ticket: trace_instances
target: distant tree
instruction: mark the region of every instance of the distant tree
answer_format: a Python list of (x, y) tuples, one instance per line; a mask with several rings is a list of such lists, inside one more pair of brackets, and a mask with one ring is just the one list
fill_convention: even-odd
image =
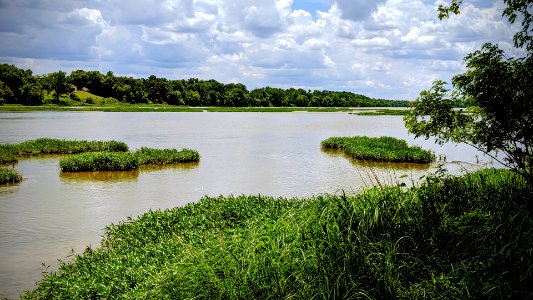
[(43, 78), (44, 82), (44, 88), (48, 91), (54, 93), (54, 98), (56, 103), (59, 103), (59, 99), (60, 95), (69, 92), (70, 88), (67, 79), (66, 73), (62, 71), (58, 71), (56, 72), (50, 73)]
[(5, 104), (8, 100), (12, 99), (14, 95), (10, 88), (1, 80), (0, 81), (0, 105), (1, 105)]
[[(505, 0), (506, 8), (503, 13), (512, 24), (521, 15), (523, 29), (514, 35), (515, 48), (525, 47), (526, 53), (525, 57), (507, 58), (497, 45), (485, 44), (481, 49), (466, 56), (465, 60), (467, 68), (466, 72), (455, 76), (452, 81), (455, 90), (449, 92), (444, 81), (436, 81), (431, 89), (421, 92), (419, 97), (412, 104), (412, 110), (404, 119), (406, 127), (416, 136), (433, 137), (440, 143), (449, 141), (466, 143), (498, 159), (493, 152), (502, 152), (505, 157), (501, 162), (533, 183), (533, 49), (531, 40), (532, 2), (521, 0)], [(449, 7), (440, 6), (440, 17), (448, 17), (449, 13), (458, 13), (462, 1), (453, 0)], [(468, 106), (466, 112), (454, 110), (451, 106), (459, 100)]]

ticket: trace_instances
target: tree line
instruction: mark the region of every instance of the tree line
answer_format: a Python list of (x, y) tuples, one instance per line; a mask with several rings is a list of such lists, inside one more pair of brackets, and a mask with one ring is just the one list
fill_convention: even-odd
[(0, 69), (0, 104), (4, 103), (30, 105), (41, 105), (46, 96), (51, 95), (53, 98), (52, 103), (59, 103), (60, 95), (69, 95), (76, 100), (74, 89), (88, 91), (98, 96), (106, 98), (113, 98), (120, 102), (132, 104), (149, 103), (188, 106), (270, 107), (404, 107), (408, 105), (408, 101), (377, 99), (349, 92), (309, 90), (291, 88), (287, 89), (268, 87), (257, 88), (250, 91), (245, 85), (238, 83), (223, 84), (215, 80), (200, 80), (196, 78), (173, 80), (158, 77), (152, 75), (147, 78), (135, 78), (123, 76), (116, 76), (110, 71), (105, 74), (95, 71), (75, 70), (69, 75), (62, 71), (55, 72), (44, 75), (33, 75), (32, 70), (24, 70), (10, 64), (1, 64)]

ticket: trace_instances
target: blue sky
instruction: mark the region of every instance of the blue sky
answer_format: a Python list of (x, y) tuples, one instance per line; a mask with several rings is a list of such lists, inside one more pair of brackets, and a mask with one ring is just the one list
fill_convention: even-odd
[(517, 30), (501, 17), (504, 1), (484, 0), (464, 0), (461, 14), (444, 21), (437, 20), (437, 6), (445, 0), (227, 0), (69, 0), (65, 1), (47, 0), (0, 0), (0, 63), (7, 63), (42, 74), (62, 70), (68, 73), (75, 69), (112, 71), (117, 75), (144, 77), (152, 75), (174, 79), (190, 78), (213, 79), (224, 83), (239, 82), (246, 84), (250, 89), (267, 86), (285, 88), (294, 87), (308, 89), (349, 91), (375, 97), (391, 99), (414, 99), (436, 79), (449, 81), (453, 75), (464, 71), (463, 57), (487, 42), (497, 43), (512, 55), (517, 53), (512, 44), (512, 34)]

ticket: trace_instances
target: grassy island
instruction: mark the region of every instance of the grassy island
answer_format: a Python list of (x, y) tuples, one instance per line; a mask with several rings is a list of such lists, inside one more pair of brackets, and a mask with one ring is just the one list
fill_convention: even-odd
[(151, 211), (137, 218), (108, 226), (100, 249), (89, 248), (61, 265), (57, 272), (46, 273), (36, 289), (25, 293), (22, 299), (72, 299), (113, 298), (136, 299), (348, 299), (359, 298), (382, 299), (402, 299), (525, 298), (532, 293), (533, 239), (533, 222), (531, 208), (533, 188), (515, 174), (507, 171), (488, 169), (460, 177), (430, 177), (421, 186), (403, 190), (399, 187), (368, 190), (356, 196), (323, 196), (307, 199), (276, 199), (260, 196), (206, 198), (182, 207), (160, 211)]
[(435, 156), (433, 152), (421, 148), (417, 146), (408, 146), (406, 141), (390, 137), (384, 137), (374, 138), (362, 136), (355, 136), (353, 137), (331, 137), (321, 142), (321, 146), (326, 149), (341, 149), (348, 155), (356, 159), (390, 162), (429, 163), (435, 160)]
[(39, 139), (30, 140), (15, 144), (0, 144), (0, 164), (15, 164), (21, 157), (28, 156), (34, 156), (46, 154), (73, 154), (87, 152), (103, 151), (120, 152), (128, 152), (128, 147), (125, 143), (117, 141), (97, 141), (75, 140), (69, 140), (50, 138), (37, 138)]
[(189, 149), (183, 149), (179, 151), (175, 149), (155, 149), (143, 147), (134, 152), (92, 152), (73, 155), (62, 158), (59, 162), (60, 169), (64, 172), (102, 171), (123, 171), (134, 170), (143, 165), (163, 165), (193, 162), (199, 162), (200, 156), (197, 151)]
[(2, 168), (4, 167), (0, 168), (0, 184), (18, 183), (22, 180), (22, 176), (21, 175), (17, 170), (10, 168)]

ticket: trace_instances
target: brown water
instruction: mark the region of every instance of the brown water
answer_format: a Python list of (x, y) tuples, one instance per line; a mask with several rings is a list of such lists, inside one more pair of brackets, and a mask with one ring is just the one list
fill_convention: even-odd
[(404, 139), (410, 143), (433, 149), (438, 155), (445, 154), (449, 162), (445, 166), (455, 173), (490, 161), (468, 146), (456, 146), (449, 144), (441, 148), (430, 141), (414, 140), (407, 133), (400, 116), (365, 117), (343, 113), (115, 113), (93, 112), (33, 112), (29, 113), (0, 113), (0, 143), (14, 143), (41, 137), (96, 140), (123, 140), (134, 150), (142, 146), (158, 148), (193, 148), (201, 153), (201, 162), (177, 167), (144, 169), (136, 172), (113, 172), (64, 174), (58, 171), (58, 157), (37, 158), (20, 161), (16, 167), (23, 175), (24, 181), (18, 185), (0, 186), (0, 297), (17, 298), (23, 290), (32, 288), (43, 272), (57, 269), (57, 259), (65, 259), (71, 251), (80, 252), (88, 245), (97, 246), (106, 225), (137, 216), (149, 210), (163, 209), (197, 201), (204, 196), (255, 194), (289, 197), (306, 197), (324, 193), (353, 192), (376, 182), (374, 172), (381, 183), (416, 180), (436, 166), (385, 164), (368, 165), (350, 161), (341, 154), (320, 150), (320, 142), (327, 137), (356, 135), (379, 136), (386, 135)]

